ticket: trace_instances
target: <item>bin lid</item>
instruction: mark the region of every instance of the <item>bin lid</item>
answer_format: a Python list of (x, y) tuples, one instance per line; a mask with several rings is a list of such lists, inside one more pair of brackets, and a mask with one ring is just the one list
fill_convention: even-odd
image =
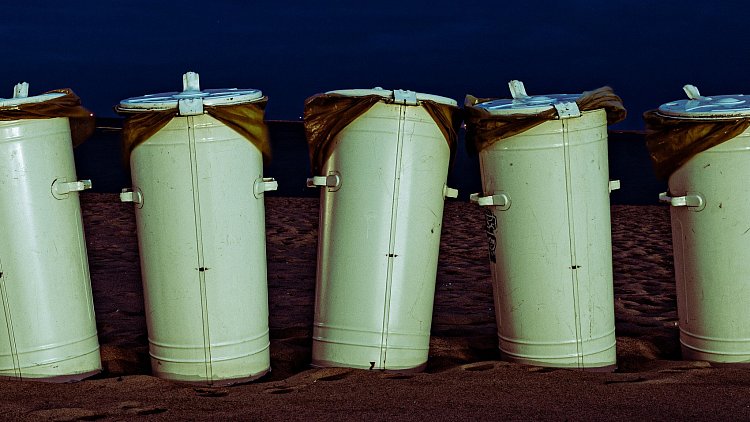
[(179, 99), (194, 98), (203, 98), (203, 105), (224, 105), (237, 104), (251, 102), (261, 99), (263, 96), (261, 90), (251, 89), (244, 89), (230, 88), (228, 89), (207, 89), (195, 92), (172, 92), (149, 94), (138, 97), (132, 97), (121, 101), (119, 106), (123, 109), (134, 110), (163, 110), (177, 107)]
[(739, 117), (746, 117), (750, 116), (750, 96), (740, 94), (734, 95), (701, 96), (697, 88), (692, 85), (686, 85), (682, 88), (687, 94), (689, 98), (675, 101), (663, 104), (658, 108), (659, 113), (666, 116), (689, 118), (716, 118)]
[(482, 108), (495, 115), (521, 114), (537, 114), (551, 109), (557, 104), (561, 104), (575, 102), (583, 94), (553, 94), (529, 96), (526, 92), (523, 82), (516, 80), (511, 80), (508, 84), (513, 98), (505, 99), (498, 99), (475, 104), (475, 107)]
[(536, 114), (553, 108), (555, 104), (575, 102), (582, 94), (550, 94), (548, 95), (531, 96), (515, 99), (499, 99), (476, 104), (475, 107), (483, 108), (493, 114), (503, 115), (506, 114)]
[(376, 87), (372, 89), (350, 89), (338, 90), (326, 92), (326, 94), (337, 94), (347, 96), (358, 97), (372, 95), (377, 95), (383, 97), (383, 98), (394, 99), (396, 95), (415, 96), (416, 100), (423, 101), (433, 101), (439, 103), (453, 106), (457, 106), (457, 102), (450, 98), (429, 94), (405, 90), (387, 90), (380, 87)]
[(179, 100), (188, 99), (202, 99), (202, 104), (212, 106), (238, 104), (252, 102), (262, 99), (263, 95), (261, 91), (256, 89), (240, 89), (236, 88), (218, 89), (207, 89), (201, 90), (199, 84), (198, 75), (192, 72), (188, 72), (183, 77), (183, 92), (170, 92), (150, 94), (142, 96), (128, 98), (120, 102), (120, 108), (124, 110), (136, 111), (159, 110), (165, 110), (177, 107)]
[(28, 96), (29, 83), (23, 82), (14, 86), (13, 98), (0, 98), (0, 107), (11, 107), (23, 104), (41, 103), (50, 100), (64, 96), (66, 94), (59, 92), (42, 94), (34, 96)]

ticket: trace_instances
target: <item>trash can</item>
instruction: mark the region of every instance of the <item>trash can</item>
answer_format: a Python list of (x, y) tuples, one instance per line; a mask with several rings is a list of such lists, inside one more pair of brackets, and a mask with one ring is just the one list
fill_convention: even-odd
[(659, 199), (670, 204), (680, 341), (683, 359), (721, 363), (750, 363), (750, 216), (750, 191), (743, 182), (750, 176), (750, 129), (750, 97), (742, 95), (701, 96), (696, 87), (687, 84), (688, 99), (670, 102), (644, 114), (647, 127), (647, 142), (657, 173), (663, 178), (668, 178), (668, 192), (662, 193)]
[(0, 198), (0, 287), (1, 304), (0, 324), (0, 377), (62, 382), (79, 380), (100, 372), (101, 365), (86, 248), (78, 192), (91, 187), (91, 181), (76, 179), (72, 141), (81, 141), (90, 135), (94, 127), (94, 119), (90, 112), (82, 107), (77, 96), (68, 89), (57, 90), (34, 96), (28, 96), (28, 83), (22, 83), (15, 86), (13, 98), (0, 100)]
[(258, 89), (200, 90), (198, 74), (190, 72), (183, 76), (183, 91), (149, 95), (123, 100), (115, 109), (127, 117), (123, 129), (124, 152), (129, 155), (133, 186), (121, 194), (121, 201), (135, 203), (136, 217), (152, 372), (160, 378), (205, 385), (223, 385), (252, 380), (267, 373), (270, 367), (265, 232), (264, 191), (276, 190), (276, 181), (263, 177), (263, 161), (269, 150), (267, 129), (263, 121), (263, 110), (267, 100)]
[(447, 175), (456, 137), (456, 102), (448, 98), (400, 90), (393, 91), (377, 88), (335, 91), (310, 97), (305, 104), (305, 128), (311, 153), (314, 176), (308, 180), (308, 186), (321, 186), (318, 259), (312, 354), (312, 365), (397, 370), (419, 370), (425, 366), (428, 356), (431, 322), (445, 196), (456, 197), (457, 191), (446, 186)]
[(478, 152), (482, 178), (483, 194), (471, 194), (471, 200), (486, 208), (486, 223), (500, 351), (505, 359), (530, 365), (597, 370), (612, 370), (616, 362), (609, 193), (620, 186), (618, 181), (610, 182), (608, 176), (607, 124), (624, 118), (625, 112), (620, 99), (608, 88), (572, 95), (563, 94), (528, 96), (521, 81), (510, 81), (512, 99), (477, 99), (468, 95), (466, 103), (467, 124), (467, 143)]

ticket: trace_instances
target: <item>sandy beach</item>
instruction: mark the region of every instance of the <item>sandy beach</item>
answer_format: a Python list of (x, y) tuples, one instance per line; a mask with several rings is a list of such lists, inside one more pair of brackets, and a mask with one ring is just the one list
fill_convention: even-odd
[(198, 387), (161, 380), (150, 375), (147, 339), (133, 207), (120, 203), (116, 194), (84, 193), (81, 198), (104, 373), (91, 379), (71, 384), (0, 381), (0, 411), (5, 420), (234, 420), (241, 419), (282, 420), (373, 420), (430, 418), (436, 420), (541, 420), (750, 420), (750, 369), (714, 366), (680, 358), (668, 206), (612, 206), (612, 223), (618, 370), (611, 374), (534, 367), (502, 362), (498, 353), (489, 266), (486, 257), (482, 210), (470, 204), (451, 200), (446, 204), (428, 365), (425, 372), (413, 374), (333, 368), (310, 369), (315, 282), (318, 199), (266, 197), (272, 373), (250, 384), (218, 388)]

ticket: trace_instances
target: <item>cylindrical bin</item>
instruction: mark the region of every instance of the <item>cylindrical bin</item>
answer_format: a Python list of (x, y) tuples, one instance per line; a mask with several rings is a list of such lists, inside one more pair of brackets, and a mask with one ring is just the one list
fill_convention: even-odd
[(445, 186), (455, 135), (452, 119), (456, 103), (452, 99), (407, 91), (374, 89), (335, 91), (311, 97), (305, 105), (305, 124), (313, 160), (314, 177), (308, 180), (308, 186), (322, 186), (312, 356), (312, 365), (395, 370), (420, 370), (427, 362), (444, 201), (446, 196), (456, 197), (457, 191)]
[[(609, 193), (620, 185), (608, 179), (607, 112), (594, 102), (580, 101), (592, 96), (607, 97), (611, 91), (592, 91), (585, 94), (528, 96), (520, 82), (510, 81), (513, 99), (498, 99), (466, 105), (470, 112), (481, 115), (481, 119), (467, 119), (467, 132), (476, 136), (484, 194), (473, 194), (471, 200), (487, 208), (486, 223), (500, 351), (506, 360), (540, 366), (600, 370), (613, 370), (616, 362)], [(619, 98), (611, 94), (609, 101), (618, 104)]]
[(268, 147), (267, 130), (262, 119), (266, 99), (259, 90), (249, 89), (200, 90), (197, 74), (190, 72), (183, 76), (183, 91), (149, 95), (123, 100), (116, 109), (128, 117), (124, 126), (124, 149), (129, 152), (133, 187), (123, 191), (120, 199), (136, 203), (136, 216), (152, 372), (160, 378), (199, 384), (222, 385), (248, 381), (259, 377), (270, 371), (265, 230), (264, 191), (276, 190), (276, 181), (262, 176), (264, 154)]
[(748, 163), (750, 156), (750, 97), (741, 95), (701, 96), (695, 87), (689, 85), (684, 88), (690, 98), (663, 104), (658, 109), (646, 113), (648, 144), (658, 172), (668, 178), (669, 191), (660, 195), (661, 200), (670, 203), (680, 340), (683, 358), (720, 363), (750, 363), (750, 192), (744, 183), (750, 175)]
[(0, 100), (0, 198), (0, 286), (1, 305), (0, 326), (0, 377), (61, 382), (79, 380), (100, 372), (101, 366), (88, 263), (78, 192), (91, 187), (91, 181), (76, 179), (69, 118), (85, 116), (87, 121), (93, 123), (90, 113), (81, 107), (78, 98), (68, 90), (60, 90), (28, 98), (28, 83), (16, 85), (14, 98)]

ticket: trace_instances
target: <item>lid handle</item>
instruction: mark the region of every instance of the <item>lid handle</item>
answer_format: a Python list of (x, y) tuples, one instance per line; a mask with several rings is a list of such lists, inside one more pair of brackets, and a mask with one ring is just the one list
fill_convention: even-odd
[(199, 74), (192, 72), (183, 73), (183, 93), (175, 95), (178, 97), (178, 111), (180, 116), (189, 116), (203, 114), (204, 111), (203, 104), (200, 93)]
[(28, 97), (29, 85), (27, 82), (22, 82), (15, 85), (14, 88), (13, 94), (13, 98), (26, 98)]
[(416, 92), (408, 90), (403, 90), (399, 89), (393, 91), (394, 102), (398, 104), (409, 105), (418, 105), (417, 97)]
[(701, 94), (696, 86), (689, 84), (687, 84), (683, 86), (684, 93), (685, 92), (689, 99), (693, 100), (700, 99), (702, 98)]
[(528, 96), (525, 89), (523, 82), (516, 80), (511, 80), (508, 84), (511, 94), (514, 99), (520, 99), (527, 98)]
[(183, 75), (183, 91), (200, 91), (199, 74), (194, 72), (188, 72)]

